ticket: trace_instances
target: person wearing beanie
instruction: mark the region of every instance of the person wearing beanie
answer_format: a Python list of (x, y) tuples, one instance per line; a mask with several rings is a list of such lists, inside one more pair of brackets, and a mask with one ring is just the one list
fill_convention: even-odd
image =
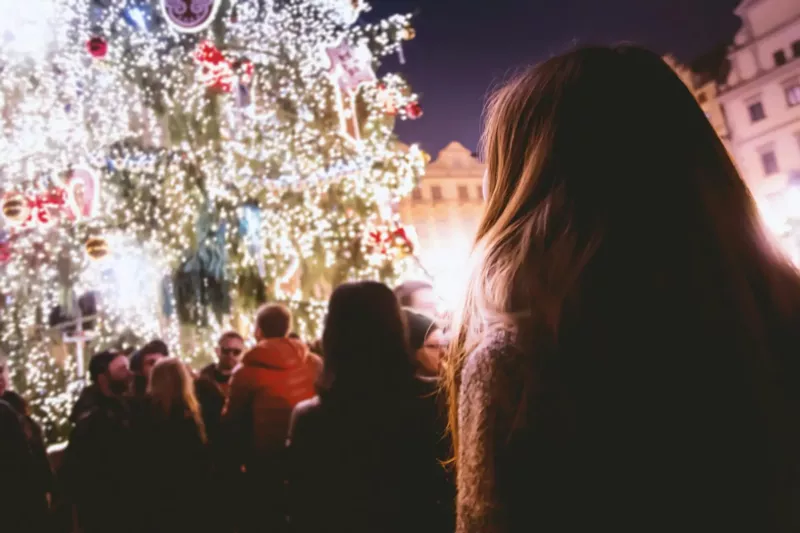
[(434, 319), (408, 308), (403, 308), (409, 336), (409, 345), (417, 365), (418, 373), (421, 377), (434, 378), (440, 375), (441, 360), (446, 348), (446, 342), (442, 331)]

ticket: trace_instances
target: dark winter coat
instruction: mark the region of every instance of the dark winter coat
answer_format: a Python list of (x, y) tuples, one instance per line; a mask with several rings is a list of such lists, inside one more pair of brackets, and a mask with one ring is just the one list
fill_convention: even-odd
[(231, 374), (224, 374), (218, 370), (218, 367), (216, 363), (211, 363), (204, 367), (200, 372), (199, 378), (208, 380), (216, 385), (225, 397), (228, 397)]
[(137, 470), (136, 458), (138, 453), (133, 429), (134, 419), (130, 405), (126, 400), (98, 395), (95, 399), (95, 407), (82, 415), (71, 433), (68, 446), (65, 452), (61, 473), (67, 497), (75, 505), (79, 521), (85, 533), (128, 533), (136, 530), (130, 518), (131, 514), (130, 502), (137, 501), (140, 495), (135, 482)]
[(6, 391), (0, 399), (5, 401), (19, 413), (28, 443), (35, 463), (36, 479), (35, 483), (42, 494), (53, 493), (55, 489), (55, 482), (53, 472), (47, 454), (42, 431), (39, 425), (33, 420), (27, 403), (23, 398), (13, 391)]
[(103, 395), (97, 384), (91, 384), (82, 390), (75, 404), (74, 404), (69, 418), (71, 423), (76, 424), (81, 417), (95, 408), (103, 401)]
[(144, 409), (141, 420), (137, 423), (136, 438), (139, 459), (138, 484), (145, 489), (146, 498), (136, 508), (140, 522), (140, 531), (150, 533), (162, 533), (184, 531), (194, 533), (211, 530), (210, 513), (215, 503), (211, 499), (211, 464), (210, 453), (198, 427), (191, 415), (178, 412), (167, 418), (154, 408), (149, 406)]
[(0, 474), (0, 522), (3, 530), (25, 533), (38, 533), (45, 528), (48, 514), (46, 497), (41, 485), (39, 466), (30, 445), (23, 418), (10, 404), (0, 399)]
[(382, 412), (380, 408), (370, 410), (367, 416), (352, 407), (339, 406), (318, 397), (298, 404), (293, 414), (287, 450), (289, 519), (292, 532), (300, 533), (320, 533), (345, 531), (353, 533), (453, 532), (454, 485), (441, 461), (448, 457), (450, 446), (446, 438), (443, 413), (438, 409), (435, 384), (418, 380), (418, 394), (399, 412)]

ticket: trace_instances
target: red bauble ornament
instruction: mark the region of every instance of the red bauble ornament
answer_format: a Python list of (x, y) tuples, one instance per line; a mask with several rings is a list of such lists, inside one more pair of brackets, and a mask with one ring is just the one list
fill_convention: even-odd
[(415, 120), (423, 116), (423, 110), (421, 106), (418, 102), (411, 102), (406, 107), (406, 114), (409, 119)]
[(107, 54), (108, 48), (107, 42), (104, 38), (99, 36), (96, 36), (89, 39), (86, 44), (87, 51), (95, 58), (99, 59), (103, 58)]
[(4, 264), (10, 261), (11, 257), (11, 249), (10, 242), (6, 240), (7, 241), (0, 241), (0, 264)]

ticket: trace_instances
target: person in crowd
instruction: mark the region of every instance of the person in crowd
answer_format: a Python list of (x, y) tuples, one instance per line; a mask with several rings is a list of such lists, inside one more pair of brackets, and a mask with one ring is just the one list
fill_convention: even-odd
[(169, 350), (167, 346), (163, 341), (157, 339), (149, 342), (130, 356), (130, 369), (133, 374), (133, 397), (140, 398), (145, 395), (149, 378), (153, 368), (157, 362), (165, 358), (169, 357)]
[(5, 400), (0, 399), (0, 474), (0, 521), (3, 531), (10, 531), (22, 533), (39, 533), (48, 529), (48, 504), (38, 478), (39, 465), (32, 452), (24, 421), (17, 410)]
[[(82, 390), (71, 412), (70, 421), (75, 425), (82, 416), (105, 403), (107, 398), (116, 398), (120, 397), (128, 392), (127, 388), (120, 391), (120, 387), (129, 387), (132, 379), (128, 358), (120, 352), (112, 351), (105, 353), (100, 358), (100, 353), (91, 359), (89, 365), (90, 384)], [(113, 365), (109, 368), (109, 356)], [(121, 357), (125, 358), (124, 362)]]
[(404, 316), (408, 329), (410, 348), (415, 357), (418, 376), (431, 379), (438, 379), (441, 374), (442, 359), (446, 352), (447, 342), (441, 329), (435, 320), (423, 314), (414, 311), (408, 308), (403, 308)]
[(61, 470), (61, 478), (64, 483), (66, 495), (75, 508), (77, 521), (84, 533), (125, 533), (135, 531), (130, 516), (130, 503), (139, 492), (134, 482), (139, 452), (134, 440), (133, 417), (125, 395), (129, 389), (131, 377), (128, 358), (120, 353), (106, 351), (93, 355), (89, 365), (90, 378), (96, 391), (93, 405), (81, 413), (70, 435)]
[(195, 393), (200, 403), (208, 440), (212, 443), (216, 442), (221, 422), (221, 415), (229, 390), (230, 379), (234, 369), (239, 363), (244, 347), (243, 337), (235, 331), (229, 331), (222, 334), (219, 339), (216, 347), (217, 361), (204, 367), (195, 383)]
[(290, 529), (298, 533), (345, 531), (352, 533), (384, 532), (447, 532), (453, 530), (452, 505), (454, 490), (440, 461), (450, 449), (444, 440), (445, 424), (440, 424), (433, 395), (436, 387), (416, 377), (416, 366), (410, 352), (402, 313), (393, 292), (384, 285), (374, 281), (341, 285), (331, 297), (322, 340), (326, 358), (316, 397), (300, 403), (294, 410), (287, 446), (289, 470), (287, 476)]
[(136, 508), (140, 531), (151, 533), (185, 531), (195, 532), (212, 530), (213, 510), (210, 499), (211, 461), (206, 445), (205, 429), (198, 402), (194, 393), (194, 381), (186, 365), (176, 358), (162, 358), (152, 367), (143, 417), (137, 429), (140, 468), (138, 474), (142, 486), (148, 486), (148, 498), (146, 503)]
[(28, 483), (30, 489), (37, 494), (37, 501), (41, 498), (49, 505), (52, 500), (55, 487), (53, 472), (48, 459), (41, 427), (33, 420), (30, 407), (25, 399), (11, 389), (11, 384), (8, 359), (4, 355), (0, 355), (0, 401), (4, 401), (8, 406), (12, 408), (18, 417), (23, 431), (29, 452), (29, 457), (25, 460), (30, 462), (32, 469)]
[(800, 278), (767, 235), (752, 196), (691, 92), (658, 55), (634, 46), (586, 47), (547, 60), (507, 84), (491, 99), (485, 128), (486, 207), (478, 227), (475, 248), (477, 262), (455, 330), (456, 342), (448, 361), (452, 427), (456, 452), (458, 533), (498, 533), (528, 531), (796, 531), (800, 525), (798, 345), (800, 341)]
[(200, 377), (207, 379), (218, 386), (223, 395), (227, 397), (231, 375), (235, 367), (239, 364), (244, 348), (244, 341), (241, 335), (234, 331), (227, 331), (220, 336), (216, 348), (217, 362), (209, 364), (201, 370)]
[(432, 317), (437, 317), (439, 314), (439, 302), (432, 285), (429, 282), (417, 280), (405, 281), (394, 289), (395, 294), (401, 306), (405, 308), (409, 308)]
[(26, 438), (35, 466), (35, 485), (48, 502), (52, 501), (55, 486), (55, 482), (52, 468), (48, 459), (42, 431), (39, 425), (34, 421), (29, 404), (25, 399), (10, 388), (10, 378), (7, 358), (0, 354), (0, 399), (8, 403), (17, 413), (21, 420)]
[(281, 462), (292, 409), (298, 403), (315, 395), (314, 384), (321, 368), (321, 360), (302, 343), (288, 338), (293, 317), (288, 309), (280, 305), (272, 304), (263, 307), (257, 312), (255, 332), (257, 344), (243, 356), (241, 365), (234, 371), (230, 385), (230, 393), (224, 419), (227, 434), (231, 441), (231, 456), (246, 472), (243, 487), (250, 504), (246, 506), (251, 514), (242, 517), (244, 530), (278, 528), (283, 525), (285, 513), (281, 499), (283, 491), (283, 477)]

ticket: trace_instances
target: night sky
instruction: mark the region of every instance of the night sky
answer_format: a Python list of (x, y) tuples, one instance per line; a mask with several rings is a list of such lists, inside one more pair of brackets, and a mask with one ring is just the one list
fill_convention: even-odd
[(419, 142), (424, 149), (434, 155), (451, 140), (457, 140), (472, 150), (476, 150), (480, 132), (482, 107), (488, 93), (517, 69), (565, 51), (576, 44), (611, 44), (621, 41), (630, 41), (644, 45), (662, 54), (669, 52), (686, 62), (731, 39), (740, 24), (732, 9), (742, 0), (371, 0), (372, 11), (363, 17), (368, 21), (394, 13), (416, 12), (414, 24), (418, 36), (413, 40), (403, 44), (407, 63), (401, 66), (396, 57), (386, 58), (382, 69), (402, 72), (420, 97), (425, 116), (416, 121), (398, 122), (397, 131), (403, 142)]

